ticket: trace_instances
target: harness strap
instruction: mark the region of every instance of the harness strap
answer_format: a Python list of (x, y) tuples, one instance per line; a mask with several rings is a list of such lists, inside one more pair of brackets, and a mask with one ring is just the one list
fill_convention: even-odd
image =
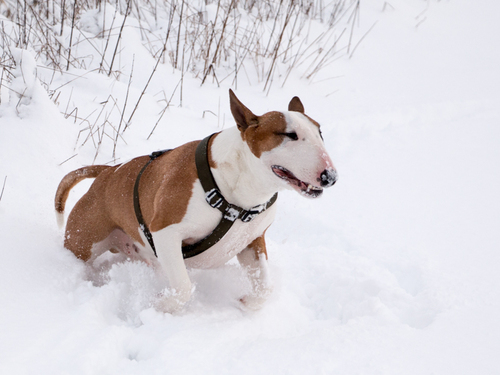
[(155, 255), (157, 258), (157, 255), (152, 235), (147, 225), (144, 220), (140, 206), (139, 197), (139, 184), (142, 174), (152, 161), (167, 152), (172, 150), (168, 149), (169, 150), (156, 151), (149, 155), (150, 159), (148, 161), (143, 167), (139, 173), (135, 181), (133, 194), (134, 208), (135, 213), (141, 229), (143, 232)]
[[(219, 189), (211, 172), (208, 159), (208, 144), (214, 133), (201, 141), (197, 147), (195, 154), (195, 161), (199, 180), (205, 192), (205, 199), (210, 206), (219, 210), (222, 214), (221, 220), (215, 229), (207, 236), (194, 244), (182, 246), (183, 259), (186, 259), (200, 254), (221, 240), (229, 230), (237, 219), (247, 222), (251, 221), (259, 214), (265, 211), (276, 202), (278, 194), (277, 193), (267, 202), (247, 210), (226, 201)], [(141, 176), (144, 171), (152, 161), (170, 150), (157, 151), (150, 155), (150, 159), (141, 170), (137, 177), (134, 188), (134, 207), (138, 222), (156, 257), (157, 255), (152, 235), (148, 227), (143, 218), (140, 207), (138, 189)]]
[(208, 158), (208, 145), (214, 133), (201, 141), (197, 147), (195, 157), (196, 166), (199, 180), (205, 192), (205, 199), (210, 206), (219, 210), (222, 214), (221, 220), (215, 229), (206, 237), (194, 244), (182, 246), (183, 256), (186, 259), (200, 254), (221, 240), (238, 218), (244, 222), (249, 222), (254, 219), (257, 215), (263, 212), (271, 206), (277, 199), (277, 193), (267, 202), (247, 210), (227, 202), (216, 183), (211, 171)]

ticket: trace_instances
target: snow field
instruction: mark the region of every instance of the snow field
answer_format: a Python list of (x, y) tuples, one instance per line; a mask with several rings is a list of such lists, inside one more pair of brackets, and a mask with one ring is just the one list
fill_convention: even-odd
[[(64, 174), (84, 164), (112, 162), (112, 141), (104, 140), (98, 153), (90, 140), (81, 146), (85, 126), (59, 115), (65, 106), (88, 115), (110, 96), (123, 103), (129, 80), (125, 73), (119, 81), (91, 72), (60, 89), (59, 110), (47, 97), (41, 85), (31, 77), (35, 59), (23, 59), (23, 75), (12, 83), (33, 93), (21, 104), (15, 96), (0, 107), (0, 183), (8, 176), (0, 208), (1, 246), (0, 279), (0, 373), (13, 374), (237, 374), (497, 374), (500, 370), (496, 357), (500, 349), (499, 241), (500, 209), (499, 141), (500, 55), (497, 49), (500, 33), (495, 18), (500, 9), (496, 2), (425, 2), (393, 0), (388, 7), (381, 0), (360, 5), (363, 31), (378, 22), (352, 55), (319, 72), (312, 84), (293, 75), (284, 88), (274, 88), (266, 98), (260, 85), (240, 87), (237, 96), (256, 113), (285, 108), (292, 95), (300, 95), (308, 114), (321, 123), (324, 139), (341, 178), (317, 200), (307, 200), (292, 192), (281, 193), (276, 221), (266, 234), (274, 292), (261, 312), (241, 310), (237, 301), (248, 287), (243, 271), (233, 261), (217, 270), (189, 271), (196, 288), (192, 300), (180, 315), (158, 313), (151, 305), (162, 286), (147, 266), (112, 256), (102, 259), (102, 270), (93, 272), (62, 247), (62, 236), (54, 222), (52, 202), (57, 185)], [(146, 140), (162, 108), (154, 95), (162, 90), (170, 93), (180, 74), (161, 66), (150, 89), (116, 151), (118, 162), (159, 149), (172, 147), (232, 125), (227, 98), (228, 84), (199, 86), (199, 80), (185, 77), (182, 107), (170, 107), (150, 139)], [(154, 60), (144, 53), (138, 33), (128, 28), (128, 47), (135, 52), (134, 84), (130, 86), (129, 102), (135, 104), (149, 75)], [(112, 104), (104, 109), (115, 127), (121, 117)], [(81, 184), (70, 197), (70, 207), (89, 185)], [(68, 78), (54, 76), (53, 88), (68, 82)], [(81, 19), (92, 32), (94, 14)], [(133, 58), (124, 52), (121, 63), (126, 67)], [(37, 77), (52, 74), (38, 67)]]

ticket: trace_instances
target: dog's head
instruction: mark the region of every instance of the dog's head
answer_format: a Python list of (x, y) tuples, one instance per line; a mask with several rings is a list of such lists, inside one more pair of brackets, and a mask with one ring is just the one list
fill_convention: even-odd
[(294, 97), (290, 102), (287, 111), (279, 112), (275, 111), (269, 112), (261, 116), (256, 115), (240, 102), (231, 89), (230, 92), (230, 101), (231, 111), (243, 139), (248, 145), (252, 153), (259, 158), (269, 172), (277, 179), (286, 184), (288, 188), (294, 189), (305, 196), (312, 198), (320, 196), (324, 188), (332, 186), (336, 182), (337, 173), (329, 156), (324, 146), (319, 124), (305, 114), (303, 105), (298, 97)]

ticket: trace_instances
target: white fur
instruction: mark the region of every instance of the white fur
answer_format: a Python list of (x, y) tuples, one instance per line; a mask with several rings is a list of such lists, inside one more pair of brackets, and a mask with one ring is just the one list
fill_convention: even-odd
[[(238, 129), (234, 127), (222, 132), (214, 138), (211, 150), (212, 156), (217, 165), (212, 172), (221, 192), (228, 202), (235, 204), (245, 209), (249, 209), (257, 205), (267, 202), (276, 192), (284, 187), (280, 179), (274, 175), (271, 169), (252, 153), (247, 145), (242, 139)], [(228, 234), (218, 243), (200, 255), (185, 260), (186, 265), (193, 268), (215, 268), (227, 262), (256, 238), (261, 236), (266, 229), (272, 224), (278, 203), (276, 203), (249, 223), (243, 223), (240, 219), (236, 221)], [(205, 192), (197, 180), (192, 191), (192, 198), (189, 203), (186, 214), (181, 223), (164, 229), (158, 232), (175, 230), (180, 236), (181, 240), (190, 243), (194, 243), (202, 239), (212, 231), (220, 221), (221, 213), (207, 204), (204, 198)]]
[(256, 259), (253, 249), (246, 249), (238, 254), (238, 259), (242, 267), (246, 270), (251, 286), (251, 291), (241, 299), (246, 308), (253, 310), (260, 309), (272, 291), (272, 285), (269, 274), (268, 262), (264, 254), (259, 255), (258, 259)]
[[(209, 268), (218, 267), (237, 255), (241, 264), (247, 271), (253, 290), (241, 300), (246, 306), (253, 309), (260, 307), (270, 293), (271, 289), (265, 255), (256, 260), (254, 250), (246, 248), (252, 241), (262, 235), (274, 219), (277, 204), (272, 206), (249, 223), (244, 223), (238, 219), (223, 239), (203, 253), (183, 261), (181, 247), (182, 242), (195, 243), (209, 234), (220, 221), (221, 213), (208, 205), (205, 200), (205, 193), (198, 179), (192, 188), (192, 196), (182, 221), (152, 234), (158, 255), (158, 260), (162, 274), (168, 278), (173, 292), (165, 296), (159, 306), (163, 309), (171, 312), (180, 309), (189, 299), (193, 289), (185, 267), (200, 268)], [(271, 165), (282, 165), (294, 173), (300, 179), (319, 187), (318, 178), (325, 169), (334, 167), (324, 147), (317, 127), (302, 114), (294, 112), (284, 112), (287, 123), (287, 132), (297, 132), (299, 139), (295, 141), (285, 139), (281, 145), (270, 151), (263, 153), (260, 158), (256, 157), (242, 138), (239, 130), (235, 127), (223, 131), (215, 137), (211, 147), (212, 157), (216, 164), (212, 172), (221, 192), (227, 201), (247, 209), (266, 202), (278, 191), (288, 186), (272, 172)]]
[(183, 224), (175, 224), (165, 228), (161, 231), (155, 232), (153, 236), (160, 266), (158, 270), (161, 274), (168, 278), (170, 285), (170, 289), (166, 295), (158, 302), (158, 306), (161, 310), (172, 313), (181, 309), (190, 298), (193, 288), (189, 278), (182, 254), (181, 248), (182, 240), (181, 235), (182, 231), (178, 230)]
[(60, 213), (56, 211), (56, 218), (57, 224), (59, 229), (64, 229), (65, 220), (64, 216), (64, 212)]
[[(333, 168), (333, 164), (327, 153), (320, 135), (318, 127), (311, 122), (307, 117), (298, 112), (288, 112), (284, 112), (287, 123), (287, 132), (296, 132), (298, 137), (297, 141), (286, 139), (280, 146), (262, 154), (260, 160), (266, 165), (269, 170), (272, 165), (279, 165), (289, 170), (299, 179), (316, 187), (320, 187), (318, 180), (322, 172), (326, 169)], [(290, 185), (286, 184), (287, 188), (294, 189)], [(280, 189), (284, 188), (281, 185)]]
[(212, 170), (215, 179), (224, 197), (230, 202), (246, 209), (248, 209), (268, 201), (274, 194), (274, 193), (282, 188), (281, 184), (269, 167), (253, 154), (247, 144), (243, 141), (239, 130), (235, 127), (226, 130), (217, 135), (212, 144), (212, 156), (217, 164), (217, 168)]

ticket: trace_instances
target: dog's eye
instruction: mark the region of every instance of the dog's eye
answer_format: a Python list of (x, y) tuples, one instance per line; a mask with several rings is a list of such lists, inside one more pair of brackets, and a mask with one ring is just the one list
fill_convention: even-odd
[(282, 135), (287, 137), (291, 139), (292, 140), (298, 140), (298, 137), (296, 132), (291, 132), (287, 133), (279, 133), (279, 135)]

